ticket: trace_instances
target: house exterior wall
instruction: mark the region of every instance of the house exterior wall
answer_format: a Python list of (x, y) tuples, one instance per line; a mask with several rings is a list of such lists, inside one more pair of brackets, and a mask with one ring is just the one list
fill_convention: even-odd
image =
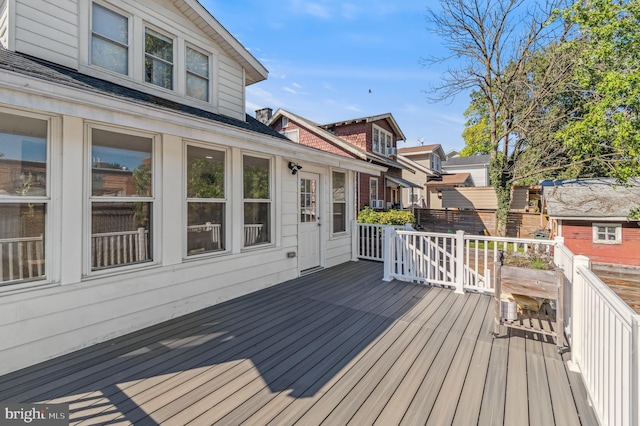
[(334, 144), (327, 139), (323, 138), (301, 126), (293, 120), (290, 119), (285, 130), (282, 127), (282, 118), (272, 125), (275, 131), (281, 132), (284, 130), (288, 131), (297, 130), (298, 132), (298, 143), (310, 147), (334, 154), (344, 156), (350, 158), (356, 158), (353, 154), (347, 152), (342, 148)]
[(593, 242), (593, 238), (592, 223), (610, 223), (602, 220), (586, 221), (558, 220), (565, 245), (575, 254), (585, 255), (595, 262), (627, 265), (634, 266), (640, 266), (640, 227), (636, 222), (619, 222), (622, 226), (622, 244), (599, 244)]
[(330, 129), (335, 135), (345, 140), (355, 146), (368, 152), (372, 152), (372, 127), (370, 123), (361, 122), (352, 124), (340, 126), (336, 126)]
[[(132, 2), (121, 0), (109, 0), (99, 3), (125, 16), (130, 20), (129, 43), (129, 70), (127, 75), (110, 72), (90, 63), (91, 18), (92, 2), (84, 0), (44, 0), (36, 2), (28, 0), (14, 0), (15, 10), (7, 8), (8, 0), (0, 2), (0, 42), (6, 48), (78, 70), (89, 75), (179, 102), (191, 104), (199, 108), (245, 121), (245, 80), (243, 68), (206, 34), (195, 26), (173, 3), (165, 0), (147, 0)], [(158, 29), (174, 41), (173, 89), (164, 89), (144, 81), (144, 29), (147, 25), (152, 28)], [(186, 46), (194, 47), (210, 57), (209, 102), (186, 96)], [(4, 15), (1, 8), (4, 3)]]
[(481, 165), (457, 166), (449, 166), (443, 165), (443, 171), (447, 173), (469, 173), (473, 181), (473, 186), (481, 187), (486, 186), (490, 186), (488, 171), (488, 166), (486, 167)]

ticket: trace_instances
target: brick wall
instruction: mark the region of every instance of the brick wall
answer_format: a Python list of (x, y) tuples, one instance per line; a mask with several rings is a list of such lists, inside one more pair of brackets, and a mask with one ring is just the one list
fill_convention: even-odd
[(365, 122), (356, 123), (342, 126), (337, 126), (330, 129), (335, 135), (364, 150), (371, 152), (372, 150), (372, 129), (371, 125)]

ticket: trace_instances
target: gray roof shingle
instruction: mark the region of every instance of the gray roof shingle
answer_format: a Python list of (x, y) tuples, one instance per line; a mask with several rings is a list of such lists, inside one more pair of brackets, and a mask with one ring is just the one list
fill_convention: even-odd
[(246, 121), (236, 119), (207, 111), (185, 104), (166, 99), (134, 89), (129, 88), (104, 80), (83, 74), (75, 70), (30, 56), (0, 48), (0, 69), (32, 77), (88, 92), (110, 96), (152, 107), (166, 110), (209, 120), (285, 140), (289, 140), (284, 136), (250, 116), (246, 114)]

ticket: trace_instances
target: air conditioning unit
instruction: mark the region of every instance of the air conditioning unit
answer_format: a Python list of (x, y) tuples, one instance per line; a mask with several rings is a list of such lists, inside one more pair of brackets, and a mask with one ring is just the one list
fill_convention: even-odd
[(374, 209), (383, 209), (383, 200), (371, 200), (370, 203), (370, 207)]
[(393, 147), (391, 147), (386, 149), (386, 155), (389, 156), (397, 156), (397, 148)]

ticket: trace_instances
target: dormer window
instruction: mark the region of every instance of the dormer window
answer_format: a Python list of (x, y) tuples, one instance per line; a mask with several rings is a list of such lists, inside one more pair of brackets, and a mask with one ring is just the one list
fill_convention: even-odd
[(199, 99), (206, 102), (209, 101), (209, 56), (204, 54), (188, 46), (186, 48), (186, 69), (187, 73), (186, 80), (186, 95)]
[(167, 89), (173, 89), (173, 39), (162, 34), (147, 27), (145, 30), (145, 81)]
[(372, 150), (377, 153), (387, 156), (395, 155), (395, 151), (393, 145), (393, 138), (392, 134), (374, 125), (373, 127)]
[(91, 63), (98, 66), (124, 75), (128, 75), (128, 45), (129, 41), (128, 32), (128, 18), (93, 2), (92, 7), (91, 59)]

